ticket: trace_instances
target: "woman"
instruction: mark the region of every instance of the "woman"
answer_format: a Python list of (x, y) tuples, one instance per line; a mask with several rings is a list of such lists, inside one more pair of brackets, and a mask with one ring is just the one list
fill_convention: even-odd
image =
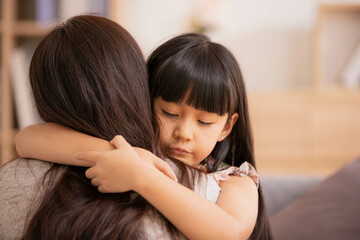
[[(156, 138), (158, 139), (153, 122), (150, 104), (145, 63), (139, 47), (129, 33), (117, 24), (107, 19), (93, 16), (78, 16), (57, 27), (45, 37), (36, 50), (32, 59), (30, 69), (30, 80), (38, 111), (42, 119), (47, 122), (53, 122), (108, 141), (118, 134), (122, 134), (132, 146), (144, 148), (159, 155)], [(12, 205), (11, 199), (22, 201), (23, 211), (29, 212), (23, 239), (142, 239), (146, 238), (157, 239), (161, 238), (176, 239), (184, 237), (173, 226), (146, 201), (133, 191), (119, 194), (101, 194), (84, 175), (86, 168), (34, 162), (30, 161), (24, 165), (18, 160), (7, 165), (2, 169), (0, 174), (2, 198), (2, 206), (1, 213), (13, 230), (14, 236), (4, 223), (0, 224), (0, 237), (9, 238), (18, 238), (20, 233), (16, 233), (25, 223), (21, 220), (26, 216), (22, 211), (17, 218), (11, 210), (19, 205)], [(21, 175), (35, 172), (31, 177), (30, 186), (23, 182), (19, 184), (24, 188), (18, 192), (8, 192), (16, 187), (9, 177), (14, 177), (18, 168)], [(36, 204), (30, 210), (26, 207)]]

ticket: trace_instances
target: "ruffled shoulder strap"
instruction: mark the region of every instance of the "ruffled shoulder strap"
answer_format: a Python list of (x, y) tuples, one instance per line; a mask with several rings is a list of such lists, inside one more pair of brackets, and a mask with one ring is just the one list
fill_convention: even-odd
[(245, 176), (249, 176), (253, 180), (257, 187), (258, 189), (259, 185), (259, 178), (258, 174), (253, 166), (249, 163), (245, 161), (245, 162), (240, 165), (240, 167), (238, 167), (232, 166), (224, 170), (217, 171), (213, 173), (207, 174), (213, 177), (218, 184), (219, 184), (220, 181), (224, 181), (229, 179), (231, 174), (232, 175), (241, 177)]

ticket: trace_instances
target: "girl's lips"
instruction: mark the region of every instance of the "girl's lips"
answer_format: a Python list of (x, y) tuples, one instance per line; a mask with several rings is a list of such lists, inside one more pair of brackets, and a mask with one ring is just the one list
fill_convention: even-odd
[(189, 154), (189, 152), (182, 148), (169, 148), (170, 152), (174, 154), (183, 156)]

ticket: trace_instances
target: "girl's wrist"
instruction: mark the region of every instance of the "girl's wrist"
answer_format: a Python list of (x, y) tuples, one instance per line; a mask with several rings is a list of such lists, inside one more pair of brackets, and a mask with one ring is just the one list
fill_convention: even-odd
[(156, 179), (158, 179), (159, 175), (163, 175), (163, 173), (162, 173), (156, 169), (154, 169), (146, 167), (140, 167), (142, 168), (136, 170), (135, 172), (136, 177), (135, 178), (133, 190), (139, 194), (141, 195), (148, 189), (150, 185), (156, 184)]

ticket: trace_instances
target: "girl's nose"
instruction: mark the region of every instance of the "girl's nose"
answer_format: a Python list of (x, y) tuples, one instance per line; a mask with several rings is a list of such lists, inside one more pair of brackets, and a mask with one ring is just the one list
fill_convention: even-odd
[(193, 138), (193, 133), (191, 123), (184, 121), (177, 125), (174, 131), (174, 137), (177, 139), (185, 141), (191, 141)]

